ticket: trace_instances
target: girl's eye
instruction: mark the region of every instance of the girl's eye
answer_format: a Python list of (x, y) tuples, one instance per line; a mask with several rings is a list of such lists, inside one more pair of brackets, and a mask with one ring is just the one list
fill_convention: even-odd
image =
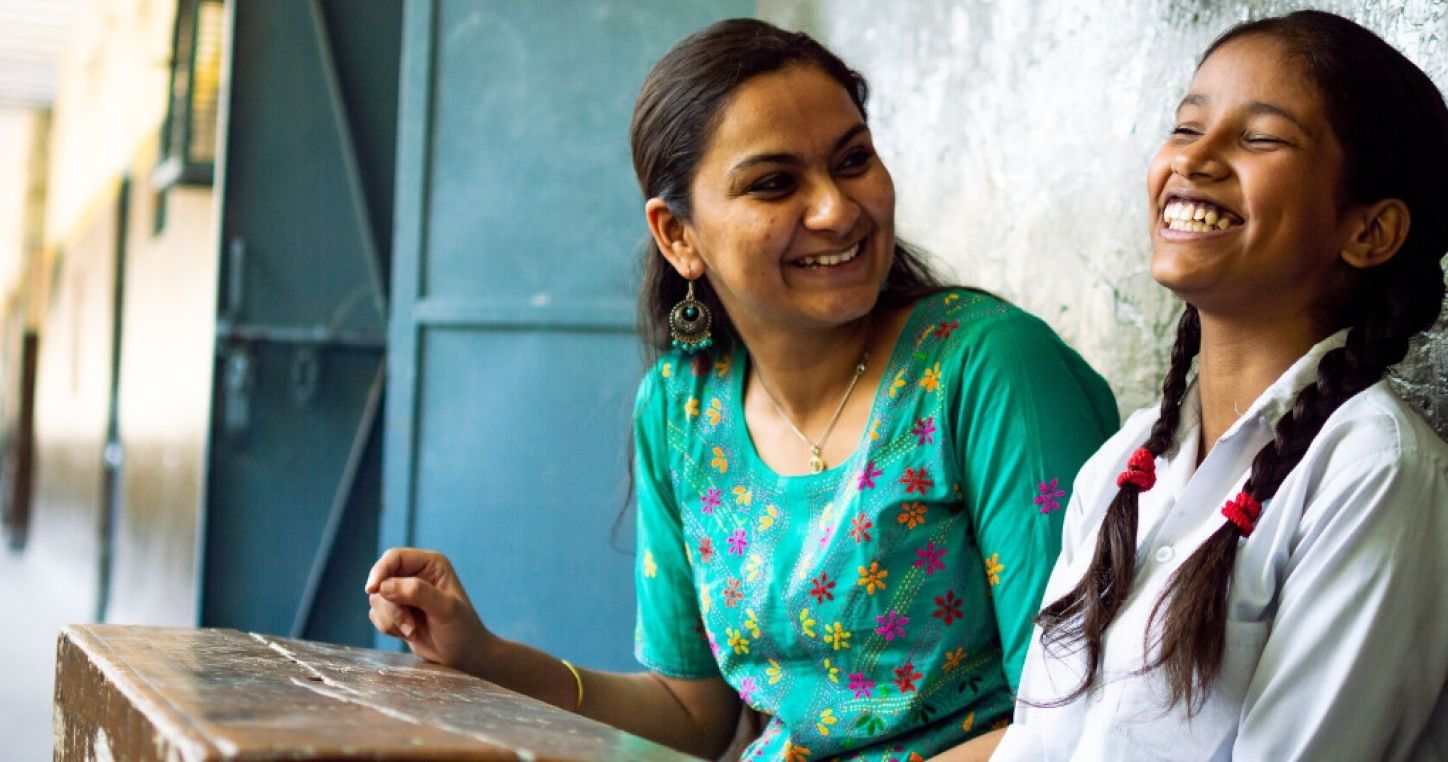
[(1196, 136), (1201, 134), (1197, 128), (1187, 125), (1178, 125), (1170, 132), (1174, 136)]
[(748, 192), (756, 195), (775, 196), (784, 194), (794, 187), (794, 179), (786, 173), (772, 173), (757, 180), (748, 187)]
[(858, 173), (866, 168), (870, 161), (874, 156), (873, 152), (866, 148), (860, 147), (849, 152), (839, 163), (837, 171), (848, 174), (853, 173)]
[(1286, 140), (1270, 135), (1255, 134), (1247, 136), (1246, 142), (1253, 145), (1259, 145), (1263, 146), (1277, 144), (1285, 144)]

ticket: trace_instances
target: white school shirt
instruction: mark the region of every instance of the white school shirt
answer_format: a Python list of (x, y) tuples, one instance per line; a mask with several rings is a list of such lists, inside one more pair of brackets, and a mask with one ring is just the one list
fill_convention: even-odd
[[(1177, 449), (1156, 461), (1157, 484), (1140, 495), (1136, 576), (1130, 595), (1105, 635), (1102, 676), (1089, 694), (1057, 709), (1029, 705), (1063, 697), (1078, 685), (1085, 665), (1081, 655), (1048, 653), (1041, 645), (1038, 626), (1026, 659), (1014, 719), (993, 760), (1448, 760), (1448, 478), (1448, 446), (1381, 381), (1350, 399), (1333, 414), (1264, 510), (1255, 531), (1238, 548), (1229, 595), (1226, 640), (1220, 676), (1204, 708), (1189, 721), (1181, 705), (1167, 710), (1161, 672), (1137, 673), (1144, 663), (1145, 623), (1170, 574), (1226, 520), (1219, 508), (1242, 489), (1253, 458), (1301, 388), (1314, 381), (1321, 356), (1344, 343), (1345, 331), (1320, 342), (1261, 395), (1196, 467), (1201, 403), (1194, 383), (1184, 400)], [(1089, 565), (1102, 519), (1130, 454), (1146, 440), (1157, 411), (1139, 411), (1086, 463), (1077, 479), (1063, 529), (1063, 549), (1044, 593), (1045, 604), (1073, 589)]]

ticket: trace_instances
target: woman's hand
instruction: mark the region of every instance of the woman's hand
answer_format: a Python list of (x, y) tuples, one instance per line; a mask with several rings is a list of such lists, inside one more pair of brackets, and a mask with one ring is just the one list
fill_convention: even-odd
[(450, 562), (442, 553), (411, 548), (393, 548), (386, 551), (372, 567), (365, 586), (370, 606), (369, 619), (381, 633), (403, 639), (418, 657), (483, 677), (488, 650), (497, 639), (482, 623)]

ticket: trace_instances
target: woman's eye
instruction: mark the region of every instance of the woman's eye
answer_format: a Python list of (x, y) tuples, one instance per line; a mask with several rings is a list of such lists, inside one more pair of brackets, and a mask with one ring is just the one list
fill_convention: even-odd
[(1285, 140), (1271, 135), (1253, 134), (1246, 137), (1246, 142), (1253, 145), (1262, 145), (1285, 144)]
[(773, 173), (757, 180), (748, 186), (748, 191), (753, 194), (766, 195), (779, 195), (793, 188), (794, 182), (790, 175), (782, 173)]
[(1197, 128), (1187, 125), (1178, 125), (1170, 132), (1174, 136), (1194, 136), (1202, 134)]

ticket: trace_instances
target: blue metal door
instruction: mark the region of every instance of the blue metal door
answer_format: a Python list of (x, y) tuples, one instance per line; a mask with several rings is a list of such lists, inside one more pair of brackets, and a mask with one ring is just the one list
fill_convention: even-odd
[(614, 523), (627, 498), (628, 422), (642, 363), (634, 331), (635, 249), (643, 233), (642, 202), (633, 179), (627, 137), (632, 104), (647, 69), (679, 37), (721, 17), (751, 14), (753, 2), (705, 0), (508, 1), (408, 0), (404, 33), (398, 157), (399, 169), (384, 454), (382, 546), (406, 544), (442, 549), (453, 558), (486, 622), (499, 633), (596, 667), (630, 669), (633, 606), (630, 516), (613, 542)]
[(217, 375), (205, 521), (201, 623), (344, 642), (370, 642), (370, 628), (359, 586), (375, 555), (380, 497), (380, 413), (383, 389), (385, 320), (392, 223), (401, 6), (398, 0), (251, 0), (229, 4), (232, 48), (227, 106), (228, 122), (221, 162), (222, 287), (217, 329)]

